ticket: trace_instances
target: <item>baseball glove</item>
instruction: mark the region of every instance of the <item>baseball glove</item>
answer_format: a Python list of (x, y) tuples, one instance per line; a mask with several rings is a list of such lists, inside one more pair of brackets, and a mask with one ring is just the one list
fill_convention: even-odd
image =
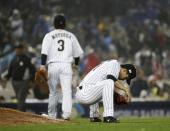
[(46, 93), (50, 92), (49, 91), (48, 82), (47, 84), (48, 79), (48, 76), (46, 71), (42, 70), (37, 70), (37, 72), (35, 74), (35, 82), (38, 86), (40, 88), (41, 92)]
[(120, 86), (119, 88), (118, 85), (115, 85), (114, 94), (114, 103), (117, 105), (121, 105), (128, 104), (130, 102), (131, 98), (129, 91), (129, 87), (128, 86), (124, 86), (123, 90)]

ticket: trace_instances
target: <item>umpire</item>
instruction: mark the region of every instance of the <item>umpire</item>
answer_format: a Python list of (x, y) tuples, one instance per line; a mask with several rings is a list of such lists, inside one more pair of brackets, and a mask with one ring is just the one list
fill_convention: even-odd
[(12, 84), (16, 97), (18, 103), (17, 104), (17, 109), (21, 111), (25, 111), (25, 101), (28, 93), (29, 85), (30, 80), (32, 80), (34, 79), (35, 69), (34, 65), (31, 63), (31, 59), (25, 54), (24, 45), (20, 44), (19, 44), (15, 46), (15, 52), (16, 54), (12, 60), (9, 66), (8, 73), (6, 76), (6, 78), (8, 81), (11, 77), (12, 79)]

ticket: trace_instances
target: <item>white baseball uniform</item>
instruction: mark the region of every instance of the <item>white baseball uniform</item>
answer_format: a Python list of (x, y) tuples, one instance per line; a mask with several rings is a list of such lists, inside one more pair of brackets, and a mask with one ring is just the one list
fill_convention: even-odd
[(56, 88), (58, 83), (60, 82), (62, 90), (63, 95), (62, 106), (63, 116), (64, 118), (68, 118), (70, 116), (72, 107), (72, 93), (71, 89), (72, 79), (72, 69), (71, 64), (73, 60), (73, 57), (80, 57), (81, 54), (82, 56), (83, 51), (77, 39), (74, 34), (65, 30), (61, 29), (57, 29), (55, 30), (50, 32), (46, 34), (43, 40), (41, 54), (43, 54), (47, 55), (48, 73), (49, 81), (48, 81), (50, 93), (49, 92), (49, 97), (48, 114), (50, 117), (55, 118), (57, 117), (57, 108), (56, 110), (58, 95), (57, 97), (57, 92)]
[(109, 60), (102, 63), (90, 71), (85, 77), (77, 88), (76, 97), (79, 102), (83, 104), (89, 104), (90, 106), (90, 117), (99, 117), (99, 108), (98, 103), (102, 98), (103, 102), (104, 109), (103, 116), (105, 117), (110, 116), (114, 116), (114, 93), (114, 81), (110, 79), (107, 79), (107, 75), (112, 75), (116, 77), (114, 78), (118, 78), (120, 70), (120, 65), (117, 60)]

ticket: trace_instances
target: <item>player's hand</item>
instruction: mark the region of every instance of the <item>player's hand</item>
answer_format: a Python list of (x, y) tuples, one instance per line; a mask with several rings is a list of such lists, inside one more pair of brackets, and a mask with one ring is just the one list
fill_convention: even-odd
[(117, 80), (115, 83), (115, 85), (116, 87), (121, 89), (125, 91), (127, 93), (128, 93), (127, 89), (123, 83), (121, 82), (123, 81)]
[(129, 102), (131, 101), (131, 95), (129, 90), (129, 86), (121, 81), (122, 80), (119, 80), (115, 82), (115, 90), (119, 89), (118, 90), (120, 89), (124, 91), (125, 93), (124, 97), (128, 103)]
[(72, 64), (72, 69), (74, 70), (78, 70), (78, 65)]
[(46, 71), (46, 69), (45, 65), (41, 65), (39, 70), (44, 71)]

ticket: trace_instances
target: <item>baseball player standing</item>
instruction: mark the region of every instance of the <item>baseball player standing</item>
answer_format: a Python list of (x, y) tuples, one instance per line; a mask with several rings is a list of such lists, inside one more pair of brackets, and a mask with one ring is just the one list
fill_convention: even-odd
[(120, 85), (124, 88), (123, 85), (120, 80), (126, 80), (129, 85), (132, 78), (133, 79), (136, 75), (136, 70), (134, 66), (130, 64), (128, 64), (120, 65), (118, 61), (116, 60), (109, 60), (104, 62), (97, 66), (88, 73), (77, 88), (76, 97), (79, 102), (83, 104), (87, 104), (90, 105), (90, 121), (93, 122), (101, 122), (101, 119), (99, 119), (99, 108), (98, 103), (102, 98), (104, 107), (103, 118), (104, 116), (103, 122), (108, 123), (118, 122), (118, 121), (114, 116), (114, 90), (115, 86)]
[(48, 115), (51, 118), (57, 118), (57, 108), (56, 110), (58, 95), (57, 97), (57, 92), (56, 87), (57, 89), (57, 85), (60, 81), (63, 96), (62, 105), (62, 110), (63, 114), (62, 115), (63, 119), (68, 120), (71, 114), (72, 104), (72, 93), (71, 89), (72, 79), (72, 64), (73, 58), (75, 61), (75, 65), (78, 65), (79, 61), (79, 57), (83, 54), (83, 51), (75, 35), (65, 30), (66, 24), (66, 20), (64, 15), (58, 15), (54, 18), (54, 22), (55, 30), (52, 31), (46, 34), (43, 40), (41, 54), (41, 63), (40, 70), (46, 70), (45, 64), (46, 65), (47, 63), (48, 67), (48, 74), (49, 94)]

